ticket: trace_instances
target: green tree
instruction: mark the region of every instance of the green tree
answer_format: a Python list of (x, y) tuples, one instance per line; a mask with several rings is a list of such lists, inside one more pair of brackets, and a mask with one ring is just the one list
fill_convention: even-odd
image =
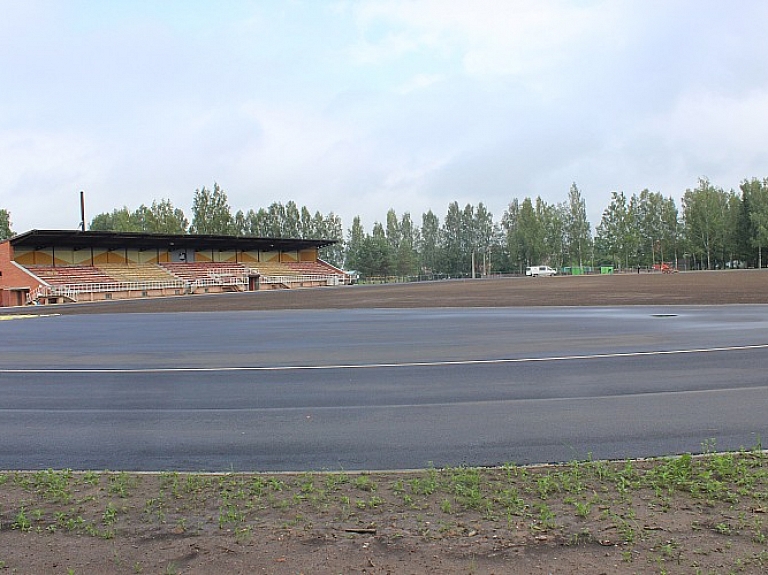
[(386, 224), (385, 233), (390, 249), (393, 253), (398, 251), (401, 240), (401, 233), (399, 220), (395, 210), (390, 208), (386, 215)]
[(324, 247), (320, 249), (320, 258), (329, 263), (337, 267), (342, 267), (344, 263), (344, 248), (343, 227), (341, 218), (332, 212), (323, 218), (318, 210), (313, 218), (313, 239), (321, 239), (336, 240), (334, 244)]
[(572, 183), (569, 193), (567, 209), (564, 213), (564, 230), (567, 243), (566, 248), (572, 265), (584, 266), (584, 262), (588, 259), (591, 249), (592, 236), (587, 216), (586, 204), (576, 184)]
[(153, 201), (152, 205), (148, 208), (142, 205), (136, 212), (142, 214), (143, 224), (143, 231), (151, 233), (176, 234), (183, 234), (187, 232), (189, 223), (183, 211), (179, 208), (175, 208), (169, 199), (163, 199), (159, 201)]
[(714, 187), (707, 178), (700, 178), (697, 188), (686, 191), (683, 197), (683, 207), (685, 238), (694, 260), (707, 269), (713, 269), (716, 265), (719, 257), (723, 264), (728, 252), (735, 249), (735, 224), (736, 220), (730, 212), (737, 204), (732, 201), (733, 192), (728, 193), (719, 188)]
[(224, 235), (230, 235), (235, 232), (234, 221), (225, 191), (215, 182), (213, 189), (209, 190), (205, 187), (196, 190), (194, 195), (192, 208), (193, 216), (190, 233), (197, 234)]
[(13, 233), (11, 229), (10, 212), (5, 209), (0, 209), (0, 240), (4, 240), (9, 238), (13, 236)]
[(447, 213), (444, 219), (441, 231), (441, 270), (453, 276), (465, 275), (469, 270), (469, 262), (467, 250), (466, 228), (464, 222), (464, 214), (456, 201), (449, 204)]
[(126, 207), (114, 210), (110, 213), (97, 214), (91, 221), (89, 230), (98, 231), (132, 232), (175, 234), (183, 234), (187, 232), (188, 221), (181, 209), (176, 209), (167, 198), (160, 201), (154, 201), (150, 207), (143, 204), (132, 212)]
[(91, 221), (89, 229), (93, 231), (135, 232), (142, 232), (141, 224), (136, 217), (136, 212), (130, 212), (127, 206), (119, 209), (115, 209), (110, 213), (105, 213), (97, 214)]
[(672, 260), (675, 267), (678, 267), (678, 253), (680, 242), (680, 226), (678, 209), (674, 200), (671, 196), (663, 199), (661, 205), (661, 229), (660, 256), (662, 261)]
[[(309, 210), (305, 205), (301, 207), (299, 221), (299, 233), (301, 238), (318, 239), (322, 236), (322, 230), (324, 225), (324, 221), (322, 217), (318, 220), (312, 216)], [(319, 217), (319, 211), (314, 215)]]
[(546, 232), (545, 223), (542, 218), (545, 205), (541, 198), (537, 198), (535, 207), (530, 197), (526, 197), (520, 207), (518, 217), (518, 238), (519, 252), (523, 266), (538, 265), (547, 262), (545, 246)]
[(293, 200), (291, 200), (286, 203), (281, 227), (281, 233), (280, 237), (289, 238), (301, 238), (300, 223), (301, 217), (299, 208)]
[(261, 208), (257, 211), (250, 209), (245, 213), (243, 223), (243, 235), (253, 237), (269, 237), (269, 215), (266, 209)]
[(630, 267), (630, 256), (637, 244), (636, 231), (631, 211), (624, 193), (613, 191), (611, 197), (611, 201), (604, 211), (601, 222), (597, 230), (601, 248), (605, 256), (617, 267)]
[(418, 240), (417, 247), (420, 259), (421, 271), (428, 274), (432, 274), (439, 273), (441, 242), (440, 219), (430, 209), (422, 215), (422, 224)]
[(357, 259), (358, 269), (363, 276), (370, 277), (383, 277), (392, 275), (393, 271), (393, 255), (383, 225), (375, 221), (371, 235), (366, 235), (362, 242)]
[(232, 230), (232, 234), (239, 237), (246, 236), (246, 230), (247, 226), (246, 217), (247, 217), (246, 213), (239, 209), (235, 214), (233, 218)]
[(762, 248), (768, 245), (768, 178), (761, 180), (754, 178), (748, 181), (744, 180), (740, 186), (742, 194), (742, 201), (747, 218), (748, 241), (751, 247), (757, 248), (757, 268), (763, 268)]
[(283, 231), (286, 219), (286, 210), (284, 205), (279, 202), (273, 202), (267, 209), (267, 222), (266, 227), (267, 237), (283, 237)]
[(723, 213), (723, 217), (725, 224), (722, 230), (722, 234), (720, 243), (721, 251), (720, 261), (729, 265), (738, 258), (739, 251), (738, 228), (741, 200), (738, 194), (734, 190), (729, 190), (726, 194), (725, 200), (722, 205)]
[(366, 235), (359, 216), (354, 216), (352, 226), (348, 231), (348, 237), (345, 248), (345, 267), (350, 270), (355, 270), (362, 273), (361, 266), (363, 247)]
[(520, 228), (520, 206), (518, 198), (514, 198), (509, 204), (502, 216), (501, 225), (504, 236), (505, 271), (512, 271), (518, 273), (522, 273), (525, 266), (522, 243), (522, 236)]
[(639, 195), (633, 195), (630, 205), (634, 223), (635, 238), (637, 242), (638, 263), (647, 266), (652, 266), (663, 259), (663, 249), (662, 242), (664, 238), (665, 223), (663, 217), (663, 212), (665, 204), (664, 199), (661, 193), (654, 193), (645, 188)]
[(405, 212), (398, 223), (399, 239), (397, 249), (395, 253), (395, 271), (397, 275), (404, 276), (409, 276), (418, 273), (418, 255), (415, 247), (418, 241), (418, 230), (413, 224), (410, 213)]
[(486, 275), (490, 274), (493, 267), (491, 262), (493, 253), (499, 242), (499, 231), (493, 220), (493, 216), (482, 202), (480, 202), (474, 212), (472, 222), (473, 234), (473, 248), (479, 259), (477, 263), (482, 275)]
[(556, 268), (560, 268), (567, 262), (571, 262), (573, 257), (569, 252), (569, 247), (566, 225), (568, 218), (568, 206), (563, 204), (550, 205), (537, 197), (537, 216), (543, 224), (545, 245), (544, 251), (546, 262)]

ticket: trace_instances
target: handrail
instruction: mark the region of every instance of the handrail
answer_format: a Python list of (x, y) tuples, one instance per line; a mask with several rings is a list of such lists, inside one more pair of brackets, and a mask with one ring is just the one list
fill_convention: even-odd
[(247, 285), (247, 279), (232, 276), (220, 278), (215, 277), (199, 278), (186, 284), (192, 288), (219, 285), (233, 285), (237, 286), (242, 285)]
[(51, 295), (64, 295), (68, 292), (83, 293), (94, 293), (116, 291), (139, 291), (153, 289), (163, 289), (182, 288), (187, 284), (180, 280), (170, 280), (168, 281), (126, 282), (101, 282), (51, 285), (48, 290)]
[[(173, 289), (184, 289), (189, 292), (199, 287), (216, 286), (239, 286), (246, 287), (248, 283), (248, 276), (257, 274), (259, 270), (250, 268), (232, 268), (228, 271), (237, 270), (237, 274), (217, 273), (209, 273), (208, 277), (200, 278), (191, 282), (184, 280), (130, 282), (102, 282), (67, 284), (42, 285), (30, 292), (28, 299), (30, 303), (46, 297), (66, 297), (77, 302), (77, 294), (125, 291), (139, 291)], [(286, 285), (301, 283), (320, 282), (329, 285), (337, 285), (344, 280), (337, 273), (327, 275), (262, 275), (259, 281), (264, 284), (281, 284)]]
[(265, 283), (269, 284), (274, 283), (284, 284), (293, 283), (316, 282), (329, 282), (338, 281), (339, 276), (336, 274), (331, 274), (327, 275), (281, 275), (275, 276), (273, 275), (261, 276), (261, 283)]

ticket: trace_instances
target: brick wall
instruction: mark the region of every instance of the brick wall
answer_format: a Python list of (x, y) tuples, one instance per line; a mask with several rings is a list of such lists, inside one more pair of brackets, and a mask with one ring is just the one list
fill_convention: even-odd
[(0, 293), (0, 305), (20, 305), (16, 292), (19, 290), (33, 290), (42, 285), (34, 277), (23, 269), (13, 263), (13, 249), (9, 240), (0, 242)]

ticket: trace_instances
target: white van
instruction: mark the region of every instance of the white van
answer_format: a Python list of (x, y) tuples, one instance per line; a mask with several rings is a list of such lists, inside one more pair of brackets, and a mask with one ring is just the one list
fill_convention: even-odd
[(547, 266), (532, 266), (526, 268), (525, 273), (526, 276), (534, 277), (543, 276), (553, 276), (557, 274), (557, 270), (554, 269)]

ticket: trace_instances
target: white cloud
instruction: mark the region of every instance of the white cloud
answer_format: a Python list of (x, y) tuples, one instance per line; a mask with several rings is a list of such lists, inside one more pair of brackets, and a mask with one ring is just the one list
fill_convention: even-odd
[[(623, 14), (618, 4), (610, 2), (575, 3), (557, 2), (534, 2), (499, 0), (480, 0), (470, 3), (459, 0), (394, 1), (375, 1), (362, 3), (356, 15), (362, 38), (358, 47), (362, 62), (371, 63), (397, 58), (418, 50), (431, 50), (441, 55), (459, 52), (465, 73), (476, 76), (520, 74), (529, 75), (548, 71), (571, 60), (584, 43), (602, 42), (614, 47), (622, 41), (618, 29)], [(388, 26), (397, 30), (378, 37), (374, 32)]]
[(401, 95), (405, 95), (409, 93), (427, 88), (444, 80), (445, 76), (442, 74), (417, 74), (405, 83), (395, 88), (395, 92)]
[(22, 231), (27, 229), (59, 226), (75, 228), (79, 221), (79, 193), (84, 183), (104, 175), (108, 165), (96, 146), (83, 135), (15, 130), (0, 132), (0, 204), (11, 212), (14, 231)]
[(233, 209), (247, 209), (292, 200), (311, 209), (341, 214), (347, 229), (356, 214), (369, 224), (384, 218), (389, 207), (418, 219), (427, 208), (443, 216), (449, 202), (486, 203), (498, 218), (511, 198), (540, 195), (551, 202), (564, 201), (572, 181), (584, 192), (591, 215), (599, 217), (613, 188), (633, 193), (646, 187), (678, 197), (703, 174), (725, 189), (748, 177), (765, 177), (766, 155), (762, 141), (768, 119), (768, 37), (761, 30), (768, 14), (766, 2), (746, 0), (735, 6), (695, 0), (668, 2), (588, 0), (583, 2), (486, 0), (364, 0), (352, 2), (229, 2), (213, 8), (204, 3), (131, 4), (107, 0), (93, 11), (84, 3), (1, 2), (0, 30), (17, 41), (0, 46), (0, 66), (11, 79), (0, 93), (0, 207), (11, 210), (16, 229), (73, 226), (69, 196), (84, 188), (90, 214), (165, 198), (189, 212), (194, 189), (217, 181), (227, 192)]

